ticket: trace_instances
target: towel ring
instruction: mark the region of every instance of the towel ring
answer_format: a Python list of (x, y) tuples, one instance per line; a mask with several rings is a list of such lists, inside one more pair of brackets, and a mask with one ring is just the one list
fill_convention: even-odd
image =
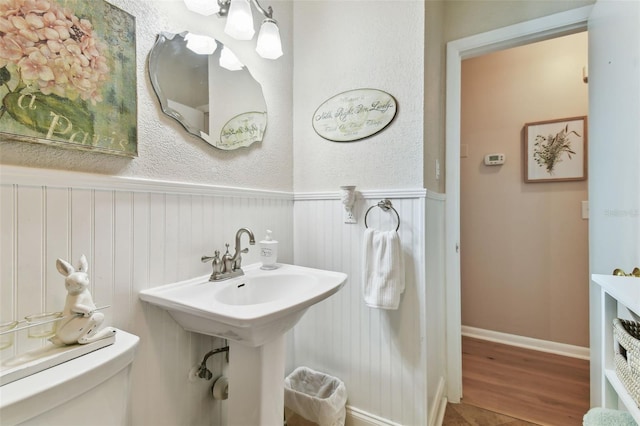
[(365, 224), (365, 228), (368, 228), (367, 221), (367, 216), (371, 209), (372, 209), (377, 206), (378, 207), (384, 211), (393, 210), (397, 218), (397, 224), (396, 231), (398, 231), (400, 226), (400, 218), (398, 213), (392, 205), (391, 201), (388, 199), (383, 199), (376, 204), (368, 208), (365, 214), (364, 222)]

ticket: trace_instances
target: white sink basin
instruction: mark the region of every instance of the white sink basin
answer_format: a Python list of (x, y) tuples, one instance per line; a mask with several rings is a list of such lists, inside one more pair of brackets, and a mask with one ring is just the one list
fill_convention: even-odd
[(209, 282), (209, 275), (185, 281), (148, 289), (140, 292), (140, 299), (166, 309), (177, 322), (186, 330), (225, 338), (252, 347), (260, 346), (284, 333), (296, 324), (308, 307), (323, 300), (338, 291), (346, 283), (347, 274), (283, 264), (274, 270), (261, 270), (258, 263), (244, 267), (245, 275), (223, 281)]

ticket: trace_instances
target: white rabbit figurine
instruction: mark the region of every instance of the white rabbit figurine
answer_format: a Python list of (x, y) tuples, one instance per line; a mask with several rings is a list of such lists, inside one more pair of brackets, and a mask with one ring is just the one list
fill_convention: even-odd
[(82, 255), (80, 259), (80, 266), (77, 270), (69, 263), (61, 259), (57, 259), (56, 266), (59, 272), (65, 276), (65, 287), (68, 292), (63, 312), (63, 319), (59, 322), (56, 335), (48, 340), (57, 345), (86, 344), (115, 335), (116, 330), (111, 326), (99, 331), (99, 328), (104, 320), (104, 315), (99, 312), (95, 312), (96, 308), (88, 288), (90, 281), (87, 273), (88, 265), (86, 257)]

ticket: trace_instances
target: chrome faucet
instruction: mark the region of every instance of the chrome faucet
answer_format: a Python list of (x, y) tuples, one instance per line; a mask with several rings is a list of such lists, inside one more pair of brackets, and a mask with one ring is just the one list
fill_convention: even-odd
[(241, 237), (245, 232), (249, 237), (249, 244), (254, 246), (255, 242), (254, 234), (250, 229), (243, 227), (238, 230), (235, 237), (235, 252), (232, 256), (229, 252), (229, 244), (226, 244), (227, 251), (220, 259), (219, 254), (220, 252), (216, 250), (214, 256), (202, 256), (200, 261), (204, 262), (213, 261), (212, 263), (213, 271), (210, 277), (209, 281), (218, 281), (243, 275), (244, 273), (241, 267), (241, 253), (248, 253), (248, 248), (242, 249), (241, 246)]

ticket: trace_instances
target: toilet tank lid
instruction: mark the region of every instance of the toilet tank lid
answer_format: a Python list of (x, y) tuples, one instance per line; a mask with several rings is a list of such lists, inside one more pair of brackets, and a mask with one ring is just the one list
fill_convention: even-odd
[(29, 413), (29, 417), (36, 415), (33, 411), (45, 412), (85, 392), (113, 376), (132, 363), (135, 355), (135, 351), (140, 340), (138, 336), (117, 329), (115, 343), (87, 354), (7, 384), (0, 386), (0, 409), (2, 413), (3, 422), (13, 416), (9, 414)]

